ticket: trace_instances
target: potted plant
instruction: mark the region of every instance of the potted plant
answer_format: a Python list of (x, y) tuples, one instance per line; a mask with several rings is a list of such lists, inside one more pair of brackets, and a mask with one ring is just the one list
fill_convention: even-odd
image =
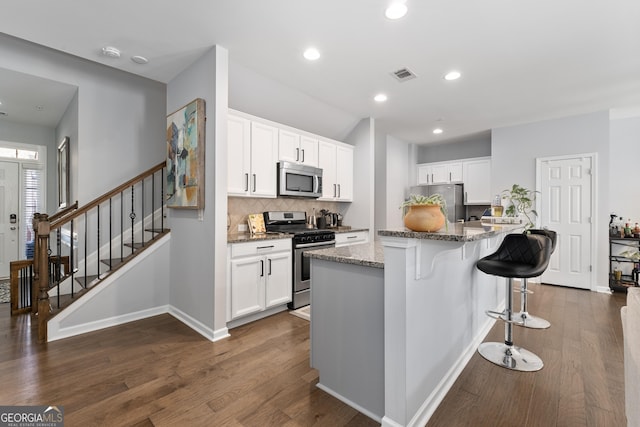
[(508, 217), (525, 217), (527, 222), (525, 226), (525, 231), (535, 226), (535, 219), (537, 216), (537, 211), (533, 208), (538, 191), (530, 190), (517, 184), (513, 184), (512, 188), (502, 191), (502, 199), (508, 199), (509, 203), (505, 211), (505, 215)]
[(446, 210), (446, 203), (442, 195), (438, 194), (434, 194), (430, 196), (418, 195), (414, 194), (400, 206), (404, 209), (404, 223), (406, 227), (414, 231), (434, 232), (441, 229), (444, 224), (448, 231), (448, 224), (446, 220), (447, 215)]

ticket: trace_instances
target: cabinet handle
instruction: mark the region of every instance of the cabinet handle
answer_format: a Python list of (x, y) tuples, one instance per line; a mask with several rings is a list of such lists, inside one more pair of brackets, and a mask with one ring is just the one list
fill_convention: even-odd
[(264, 261), (262, 260), (260, 260), (261, 266), (261, 270), (260, 277), (263, 277), (264, 275)]
[(467, 193), (465, 190), (464, 195), (464, 202), (466, 205), (467, 201)]
[(249, 191), (249, 174), (247, 173), (245, 173), (245, 190), (243, 191)]
[(251, 191), (255, 192), (256, 190), (256, 174), (253, 174), (253, 190)]
[(274, 245), (269, 245), (267, 246), (261, 246), (257, 247), (258, 250), (265, 249), (274, 248)]
[(348, 236), (347, 239), (353, 239), (357, 238), (357, 236)]
[(302, 150), (302, 163), (306, 162), (305, 161), (305, 157), (304, 152), (306, 150), (302, 149), (301, 152)]
[(334, 197), (337, 197), (337, 185), (335, 184), (333, 184), (334, 190)]
[(433, 172), (431, 175), (431, 183), (433, 183)]
[(296, 161), (299, 161), (300, 159), (300, 149), (298, 148), (296, 148)]
[(453, 173), (449, 172), (449, 181), (453, 180), (452, 179), (452, 174)]
[(268, 259), (269, 267), (268, 265), (269, 269), (268, 275), (271, 275), (272, 273), (271, 265), (272, 265), (271, 259)]
[(338, 196), (337, 196), (338, 198), (341, 197), (341, 185), (339, 184), (337, 185), (338, 189)]

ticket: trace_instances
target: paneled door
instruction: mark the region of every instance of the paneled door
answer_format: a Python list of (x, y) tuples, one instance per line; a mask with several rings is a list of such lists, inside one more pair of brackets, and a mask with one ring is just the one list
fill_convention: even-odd
[(0, 161), (0, 278), (5, 278), (10, 276), (10, 262), (18, 259), (19, 225), (19, 167), (18, 163), (6, 162)]
[(552, 257), (548, 268), (541, 278), (541, 282), (577, 288), (592, 289), (592, 203), (593, 195), (592, 168), (595, 158), (591, 155), (581, 155), (538, 159), (538, 201), (538, 212), (541, 226), (557, 232), (558, 238), (556, 249)]

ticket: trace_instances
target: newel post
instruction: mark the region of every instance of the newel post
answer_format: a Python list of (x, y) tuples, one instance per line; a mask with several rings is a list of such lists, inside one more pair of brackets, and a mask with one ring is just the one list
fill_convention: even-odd
[(38, 218), (37, 229), (37, 251), (34, 257), (34, 265), (37, 269), (38, 274), (37, 279), (39, 287), (38, 302), (38, 340), (41, 342), (47, 342), (47, 324), (50, 312), (50, 304), (48, 292), (49, 288), (48, 260), (49, 256), (48, 251), (49, 244), (48, 243), (50, 232), (50, 225), (47, 214), (40, 214)]

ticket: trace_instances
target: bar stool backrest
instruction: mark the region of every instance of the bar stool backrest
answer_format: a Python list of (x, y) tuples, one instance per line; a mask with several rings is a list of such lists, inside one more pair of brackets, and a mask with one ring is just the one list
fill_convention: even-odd
[(555, 251), (557, 240), (557, 234), (555, 231), (547, 229), (529, 229), (528, 231), (532, 234), (537, 234), (544, 235), (550, 238), (552, 245), (551, 250), (551, 254)]
[(479, 260), (476, 265), (483, 272), (504, 277), (518, 277), (523, 278), (536, 277), (542, 274), (547, 268), (551, 252), (551, 248), (552, 244), (550, 238), (541, 234), (527, 234), (516, 233), (506, 235), (503, 241), (497, 251)]

